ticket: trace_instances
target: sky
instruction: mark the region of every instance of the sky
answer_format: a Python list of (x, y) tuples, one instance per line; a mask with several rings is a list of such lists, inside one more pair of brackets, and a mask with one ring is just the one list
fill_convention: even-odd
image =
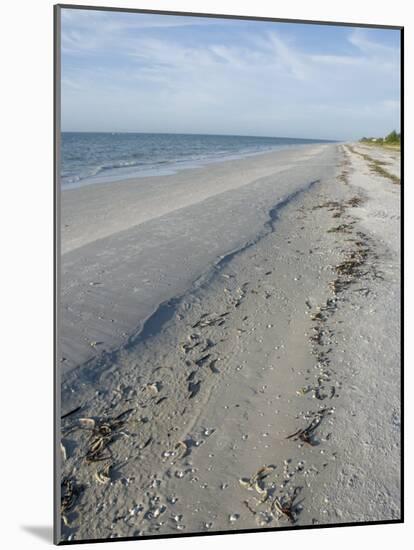
[(67, 9), (62, 9), (61, 30), (61, 56), (62, 131), (73, 131), (191, 133), (315, 138), (320, 139), (355, 139), (365, 136), (382, 136), (399, 127), (400, 107), (400, 32), (396, 30), (180, 16)]

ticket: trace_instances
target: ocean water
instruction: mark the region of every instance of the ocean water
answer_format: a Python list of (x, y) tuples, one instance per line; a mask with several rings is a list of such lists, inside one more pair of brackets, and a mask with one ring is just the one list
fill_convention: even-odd
[(321, 142), (320, 140), (271, 137), (260, 137), (215, 135), (174, 134), (120, 133), (93, 133), (63, 132), (61, 136), (61, 184), (64, 188), (134, 177), (172, 174), (182, 169), (194, 167), (220, 160), (234, 159), (276, 149)]

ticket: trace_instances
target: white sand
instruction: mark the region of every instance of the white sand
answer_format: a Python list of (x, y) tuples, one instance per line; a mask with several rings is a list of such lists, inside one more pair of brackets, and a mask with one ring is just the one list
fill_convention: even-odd
[(184, 292), (222, 256), (240, 248), (263, 232), (269, 210), (289, 195), (319, 178), (335, 161), (334, 146), (317, 145), (209, 165), (203, 168), (184, 171), (177, 175), (142, 179), (92, 186), (62, 192), (62, 226), (61, 325), (61, 354), (65, 372), (125, 343), (142, 329), (143, 323), (162, 303)]
[(386, 170), (395, 176), (400, 177), (400, 151), (396, 149), (378, 146), (372, 146), (359, 144), (355, 147), (358, 152), (368, 156), (376, 161), (379, 161), (380, 165)]
[[(63, 440), (66, 456), (62, 463), (63, 473), (83, 488), (63, 527), (63, 539), (98, 538), (290, 526), (289, 519), (278, 513), (274, 502), (286, 503), (296, 494), (293, 512), (296, 525), (393, 520), (400, 518), (400, 333), (399, 186), (371, 171), (362, 157), (341, 146), (307, 148), (307, 159), (301, 163), (301, 153), (289, 152), (292, 167), (283, 172), (277, 166), (288, 158), (275, 154), (263, 156), (269, 172), (248, 184), (249, 162), (259, 163), (260, 157), (228, 163), (228, 178), (246, 177), (244, 184), (186, 207), (135, 225), (125, 220), (111, 223), (129, 223), (127, 230), (74, 248), (63, 256), (65, 304), (74, 304), (77, 329), (65, 319), (68, 340), (87, 333), (90, 324), (97, 330), (93, 316), (101, 299), (107, 309), (106, 294), (93, 296), (100, 288), (112, 288), (111, 316), (127, 316), (124, 327), (138, 326), (145, 304), (137, 308), (131, 296), (123, 303), (120, 288), (144, 287), (142, 277), (150, 277), (151, 305), (182, 293), (182, 297), (162, 307), (146, 326), (145, 337), (103, 358), (94, 347), (95, 358), (85, 366), (64, 370), (63, 414), (80, 405), (83, 409), (63, 420), (64, 427), (76, 426), (79, 417), (110, 418), (132, 408), (129, 419), (109, 446), (112, 454), (107, 460), (86, 464), (89, 430), (72, 430)], [(171, 263), (159, 278), (145, 271), (152, 255), (143, 248), (133, 261), (129, 252), (150, 242), (160, 269), (178, 253), (178, 264)], [(318, 413), (321, 421), (307, 442), (285, 437), (308, 426)], [(334, 269), (350, 257), (361, 261), (349, 276)], [(81, 282), (68, 276), (82, 265), (84, 318), (81, 314)], [(65, 343), (74, 367), (84, 349)], [(103, 264), (107, 277), (103, 284), (87, 288), (88, 277), (94, 282)], [(99, 484), (95, 474), (111, 464), (110, 481)], [(117, 345), (107, 330), (99, 333), (108, 349)], [(264, 465), (271, 467), (266, 477), (255, 481), (252, 477)], [(218, 255), (242, 247), (236, 254), (217, 264)], [(209, 176), (204, 170), (194, 171), (207, 185)], [(282, 199), (300, 189), (304, 190), (282, 205)], [(162, 279), (172, 284), (156, 295)], [(179, 175), (168, 177), (179, 186)], [(199, 284), (185, 290), (197, 278)], [(160, 234), (167, 242), (160, 247)], [(90, 235), (99, 229), (92, 224)]]

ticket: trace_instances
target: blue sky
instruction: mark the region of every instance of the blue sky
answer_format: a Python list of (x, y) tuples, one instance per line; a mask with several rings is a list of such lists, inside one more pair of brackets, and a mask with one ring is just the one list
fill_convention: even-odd
[(230, 134), (338, 139), (354, 139), (366, 135), (383, 135), (395, 128), (399, 130), (400, 104), (399, 31), (362, 28), (173, 16), (146, 14), (62, 9), (62, 131), (120, 131)]

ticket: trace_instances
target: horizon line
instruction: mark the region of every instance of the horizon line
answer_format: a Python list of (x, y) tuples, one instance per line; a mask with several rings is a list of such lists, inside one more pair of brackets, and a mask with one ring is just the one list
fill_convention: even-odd
[(86, 134), (90, 133), (109, 134), (140, 134), (163, 135), (183, 135), (206, 136), (236, 137), (244, 137), (270, 139), (289, 139), (296, 140), (300, 139), (304, 140), (335, 141), (347, 141), (340, 138), (325, 138), (311, 137), (313, 138), (301, 137), (275, 136), (250, 134), (212, 133), (188, 132), (152, 132), (128, 130), (116, 131), (118, 130), (61, 130), (61, 134), (66, 133), (82, 133)]

